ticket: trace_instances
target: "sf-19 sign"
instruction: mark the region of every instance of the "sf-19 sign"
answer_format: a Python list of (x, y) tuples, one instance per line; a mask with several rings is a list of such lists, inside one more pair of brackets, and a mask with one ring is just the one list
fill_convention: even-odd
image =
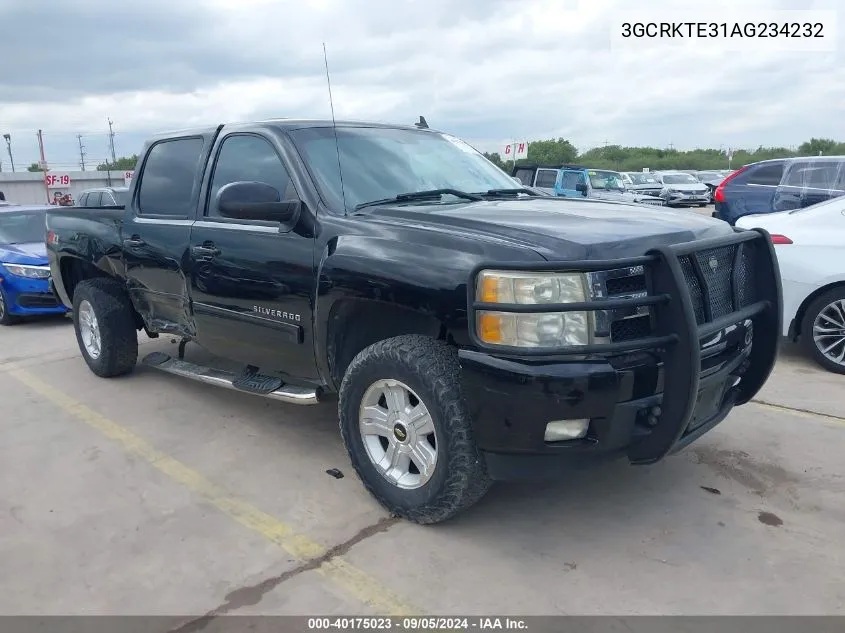
[(44, 178), (48, 188), (65, 188), (70, 186), (71, 182), (69, 174), (50, 173), (52, 174), (46, 174)]

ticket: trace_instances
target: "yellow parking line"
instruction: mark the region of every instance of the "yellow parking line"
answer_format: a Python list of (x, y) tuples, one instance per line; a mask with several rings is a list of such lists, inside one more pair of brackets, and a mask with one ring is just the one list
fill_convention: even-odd
[[(325, 547), (294, 531), (290, 526), (250, 504), (233, 496), (227, 491), (115, 422), (91, 409), (22, 369), (8, 369), (7, 373), (60, 408), (117, 443), (126, 451), (146, 461), (171, 479), (203, 497), (225, 514), (247, 528), (280, 546), (292, 556), (302, 561), (317, 559), (328, 551)], [(363, 571), (355, 567), (340, 557), (333, 557), (321, 564), (315, 571), (334, 582), (358, 600), (369, 606), (379, 615), (412, 615), (420, 612)]]
[(829, 414), (811, 411), (767, 402), (758, 400), (751, 400), (752, 403), (762, 408), (791, 414), (797, 417), (808, 419), (822, 420), (836, 424), (845, 426), (845, 417), (841, 417)]

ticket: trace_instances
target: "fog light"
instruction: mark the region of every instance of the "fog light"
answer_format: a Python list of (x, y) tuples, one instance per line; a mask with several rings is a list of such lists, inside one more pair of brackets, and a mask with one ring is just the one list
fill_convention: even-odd
[(563, 420), (553, 421), (547, 424), (545, 431), (544, 438), (545, 442), (555, 442), (583, 438), (587, 433), (590, 419), (573, 419), (571, 420)]

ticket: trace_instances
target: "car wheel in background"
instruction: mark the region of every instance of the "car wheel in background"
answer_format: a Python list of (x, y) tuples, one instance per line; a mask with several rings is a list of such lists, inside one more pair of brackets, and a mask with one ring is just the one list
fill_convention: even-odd
[(18, 322), (19, 318), (9, 312), (9, 308), (4, 291), (0, 288), (0, 325), (11, 325)]
[(811, 302), (806, 311), (802, 321), (801, 338), (803, 344), (813, 359), (828, 371), (845, 374), (845, 287), (840, 286), (826, 291)]
[(87, 364), (93, 373), (101, 377), (112, 377), (128, 373), (136, 366), (138, 347), (135, 325), (134, 310), (126, 294), (118, 283), (112, 279), (98, 278), (80, 282), (73, 291), (73, 319), (76, 335), (80, 350)]

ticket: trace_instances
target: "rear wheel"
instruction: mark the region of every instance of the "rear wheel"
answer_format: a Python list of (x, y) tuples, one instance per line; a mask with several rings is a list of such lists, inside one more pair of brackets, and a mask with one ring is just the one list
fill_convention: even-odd
[(808, 306), (803, 319), (801, 335), (802, 342), (810, 355), (816, 362), (829, 371), (845, 375), (845, 286), (829, 290), (818, 297)]
[(136, 364), (138, 347), (133, 306), (117, 281), (111, 279), (99, 278), (80, 282), (73, 291), (73, 319), (76, 335), (80, 350), (87, 364), (93, 373), (101, 377), (111, 377), (129, 373)]
[(0, 325), (10, 325), (17, 322), (18, 318), (10, 313), (6, 297), (2, 287), (0, 287)]
[(389, 339), (370, 346), (357, 355), (346, 372), (340, 390), (339, 412), (341, 433), (354, 468), (367, 489), (387, 509), (395, 515), (423, 524), (436, 523), (448, 519), (474, 504), (486, 493), (491, 484), (473, 438), (469, 414), (462, 395), (459, 377), (460, 369), (455, 351), (447, 345), (424, 336), (409, 335)]

